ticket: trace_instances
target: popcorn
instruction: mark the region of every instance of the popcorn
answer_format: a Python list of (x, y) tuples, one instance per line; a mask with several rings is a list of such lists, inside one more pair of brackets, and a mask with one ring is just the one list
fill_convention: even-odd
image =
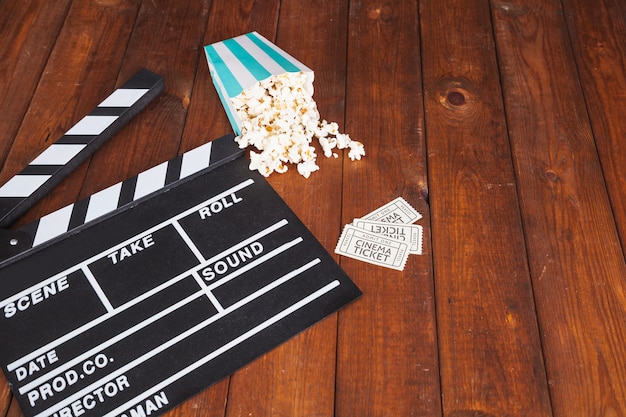
[(358, 160), (365, 155), (363, 144), (353, 140), (348, 135), (339, 132), (337, 123), (321, 120), (313, 95), (314, 72), (255, 31), (246, 34), (205, 46), (205, 52), (213, 81), (223, 106), (237, 136), (236, 141), (241, 148), (253, 147), (250, 153), (250, 168), (268, 177), (273, 172), (286, 173), (289, 164), (296, 164), (299, 173), (306, 177), (320, 168), (316, 163), (316, 150), (312, 145), (313, 137), (317, 138), (325, 157), (338, 157), (335, 149), (347, 149), (350, 160)]
[(337, 123), (321, 120), (313, 95), (313, 86), (311, 73), (290, 72), (272, 76), (257, 83), (237, 96), (231, 99), (234, 108), (241, 121), (241, 134), (235, 138), (241, 149), (251, 146), (262, 152), (250, 151), (250, 169), (259, 171), (262, 175), (267, 176), (274, 172), (285, 173), (289, 163), (297, 164), (297, 171), (307, 179), (312, 172), (319, 170), (316, 160), (315, 148), (311, 145), (313, 137), (317, 138), (326, 157), (337, 156), (333, 149), (349, 149), (348, 157), (352, 160), (360, 160), (365, 153), (363, 144), (353, 140), (347, 135), (339, 132)]

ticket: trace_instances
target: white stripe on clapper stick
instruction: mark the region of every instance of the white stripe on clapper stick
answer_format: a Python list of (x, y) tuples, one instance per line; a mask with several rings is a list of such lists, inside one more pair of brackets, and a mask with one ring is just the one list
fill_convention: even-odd
[(0, 197), (14, 198), (27, 197), (43, 185), (52, 175), (16, 175), (0, 188)]
[(41, 218), (33, 241), (33, 246), (36, 246), (61, 234), (66, 232), (68, 229), (74, 205), (72, 204), (47, 215)]
[(90, 197), (84, 222), (86, 223), (103, 215), (113, 211), (118, 208), (119, 197), (120, 197), (122, 187), (122, 183), (120, 182), (94, 194)]
[(168, 162), (164, 162), (139, 174), (137, 180), (133, 200), (136, 200), (164, 187), (167, 172)]
[(183, 154), (182, 159), (180, 175), (181, 179), (193, 174), (209, 166), (212, 147), (212, 141), (189, 151)]
[(102, 102), (98, 107), (130, 107), (142, 97), (146, 93), (150, 90), (146, 89), (124, 89), (120, 88), (112, 93), (109, 97)]

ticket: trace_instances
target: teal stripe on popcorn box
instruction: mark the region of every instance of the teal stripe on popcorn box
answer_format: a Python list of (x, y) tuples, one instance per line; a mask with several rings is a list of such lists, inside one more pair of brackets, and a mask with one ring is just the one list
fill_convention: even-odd
[(303, 72), (309, 74), (313, 83), (314, 74), (312, 70), (255, 31), (246, 34), (225, 40), (205, 46), (205, 52), (213, 82), (232, 126), (237, 135), (241, 134), (241, 122), (230, 100), (257, 83), (273, 76), (291, 72)]

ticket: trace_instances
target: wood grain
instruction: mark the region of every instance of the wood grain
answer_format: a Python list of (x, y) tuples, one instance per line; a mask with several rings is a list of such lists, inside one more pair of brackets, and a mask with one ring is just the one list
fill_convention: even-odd
[(16, 400), (13, 397), (13, 401), (11, 401), (10, 407), (6, 415), (6, 417), (23, 417), (23, 415)]
[[(204, 53), (201, 49), (198, 53), (199, 60), (196, 70), (194, 84), (191, 97), (188, 104), (185, 126), (180, 152), (184, 152), (211, 140), (232, 132), (232, 128), (229, 123), (210, 76)], [(226, 2), (212, 2), (204, 37), (201, 42), (202, 46), (243, 34), (252, 31), (256, 31), (269, 39), (274, 39), (279, 15), (280, 1), (265, 1), (262, 5), (257, 2), (246, 0), (237, 0)]]
[[(232, 132), (231, 128), (210, 76), (204, 52), (199, 51), (200, 60), (196, 69), (195, 80), (189, 104), (180, 152), (186, 151), (204, 143)], [(212, 3), (202, 45), (206, 45), (255, 30), (269, 39), (274, 39), (279, 15), (280, 1), (267, 1), (262, 4), (247, 0), (224, 2), (218, 1)], [(230, 378), (226, 378), (195, 397), (205, 405), (187, 414), (184, 410), (189, 409), (187, 402), (169, 414), (179, 416), (195, 415), (205, 417), (213, 416), (217, 417), (225, 416), (227, 404), (230, 413), (235, 414), (229, 394)], [(243, 398), (250, 400), (254, 395), (247, 395)]]
[(450, 416), (549, 416), (551, 412), (531, 285), (525, 253), (525, 245), (515, 186), (515, 178), (507, 135), (488, 5), (482, 1), (450, 1), (424, 1), (420, 3), (423, 43), (425, 104), (434, 263), (436, 284), (440, 366), (444, 414)]
[(43, 70), (64, 20), (70, 1), (66, 0), (53, 3), (43, 0), (25, 2), (18, 0), (0, 2), (0, 23), (3, 33), (0, 43), (0, 106), (0, 162), (5, 160), (25, 114)]
[(0, 376), (0, 416), (5, 416), (9, 408), (11, 402), (12, 396), (11, 392), (5, 377), (2, 373)]
[[(0, 175), (0, 183), (5, 181), (24, 167), (51, 143), (59, 138), (80, 119), (91, 111), (114, 90), (115, 80), (122, 62), (125, 48), (137, 14), (139, 2), (131, 1), (114, 7), (78, 2), (73, 3), (69, 10), (64, 24), (57, 38), (37, 87)], [(78, 194), (89, 162), (85, 162), (56, 188), (56, 192), (45, 197), (25, 215), (22, 222), (27, 222), (73, 202)]]
[[(342, 224), (349, 223), (399, 196), (404, 198), (425, 216), (420, 222), (428, 231), (429, 211), (426, 199), (427, 195), (421, 85), (417, 2), (398, 2), (383, 5), (375, 1), (352, 1), (350, 7), (346, 112), (346, 131), (355, 139), (365, 143), (366, 156), (363, 160), (351, 162), (344, 153)], [(363, 297), (339, 315), (338, 363), (336, 415), (345, 416), (425, 415), (430, 416), (441, 415), (436, 337), (434, 294), (429, 234), (425, 238), (425, 256), (410, 256), (403, 273), (344, 258), (340, 264), (363, 290)]]
[[(334, 407), (336, 348), (336, 314), (309, 329), (232, 376), (231, 381), (227, 416), (328, 416), (333, 414)], [(346, 33), (337, 26), (329, 26), (327, 22), (346, 21), (348, 12), (347, 5), (328, 0), (320, 1), (282, 0), (280, 10), (280, 17), (275, 41), (279, 46), (315, 71), (315, 97), (321, 117), (334, 121), (343, 121), (345, 85), (346, 49)], [(288, 173), (270, 176), (269, 181), (300, 219), (331, 254), (339, 235), (341, 210), (341, 159), (325, 158), (318, 147), (318, 163), (321, 169), (306, 179), (298, 174), (295, 166), (290, 167)], [(264, 383), (271, 374), (271, 383)], [(301, 13), (309, 9), (312, 13)]]
[(625, 264), (591, 130), (560, 3), (554, 2), (519, 3), (495, 8), (498, 43), (507, 47), (500, 53), (509, 129), (517, 171), (530, 265), (541, 328), (548, 330), (542, 333), (554, 415), (624, 415), (626, 392), (621, 381), (626, 380), (626, 368), (620, 359), (626, 357), (624, 322), (626, 318)]
[[(116, 84), (121, 85), (142, 67), (146, 68), (162, 76), (165, 81), (165, 92), (159, 97), (104, 146), (102, 151), (95, 154), (83, 185), (81, 195), (85, 197), (108, 186), (135, 175), (144, 170), (175, 157), (178, 151), (194, 80), (195, 70), (201, 57), (202, 33), (207, 23), (210, 0), (192, 2), (183, 6), (172, 0), (142, 2), (133, 31), (125, 51), (125, 58)], [(119, 156), (112, 161), (110, 154)]]
[(626, 154), (622, 138), (626, 135), (626, 127), (623, 122), (626, 114), (623, 104), (626, 88), (626, 75), (623, 70), (626, 65), (626, 10), (623, 2), (602, 0), (597, 2), (580, 2), (564, 1), (564, 10), (567, 20), (577, 67), (585, 100), (586, 110), (590, 119), (592, 132), (601, 162), (603, 174), (621, 241), (626, 238), (626, 203), (623, 197), (626, 191), (623, 179), (626, 174)]
[[(364, 297), (170, 411), (167, 416), (185, 417), (310, 416), (473, 416), (626, 416), (626, 268), (623, 243), (626, 239), (625, 124), (626, 3), (618, 0), (349, 0), (245, 0), (180, 2), (175, 0), (0, 1), (0, 183), (5, 182), (142, 66), (165, 76), (166, 92), (19, 221), (21, 225), (172, 157), (232, 131), (212, 83), (202, 46), (251, 31), (257, 31), (315, 70), (315, 96), (321, 116), (365, 144), (367, 155), (362, 161), (318, 156), (321, 169), (305, 181), (294, 169), (268, 180), (331, 254), (344, 225), (400, 195), (424, 215), (424, 256), (411, 255), (403, 273), (334, 256), (363, 291)], [(0, 376), (0, 417), (19, 417), (23, 414)]]

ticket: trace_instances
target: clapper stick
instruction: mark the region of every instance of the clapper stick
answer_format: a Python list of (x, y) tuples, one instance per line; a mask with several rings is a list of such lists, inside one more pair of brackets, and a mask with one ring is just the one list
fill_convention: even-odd
[(143, 68), (96, 107), (93, 111), (78, 122), (53, 144), (47, 148), (26, 167), (0, 188), (0, 229), (8, 227), (94, 152), (125, 125), (129, 120), (143, 109), (164, 90), (164, 83), (162, 77)]
[(4, 240), (0, 239), (0, 261), (11, 256), (49, 241), (68, 232), (72, 231), (93, 220), (100, 220), (153, 195), (158, 192), (163, 192), (180, 181), (212, 170), (242, 155), (244, 151), (238, 147), (232, 134), (204, 144), (172, 159), (149, 169), (135, 176), (108, 187), (84, 199), (55, 211), (14, 231), (7, 231), (7, 236)]

